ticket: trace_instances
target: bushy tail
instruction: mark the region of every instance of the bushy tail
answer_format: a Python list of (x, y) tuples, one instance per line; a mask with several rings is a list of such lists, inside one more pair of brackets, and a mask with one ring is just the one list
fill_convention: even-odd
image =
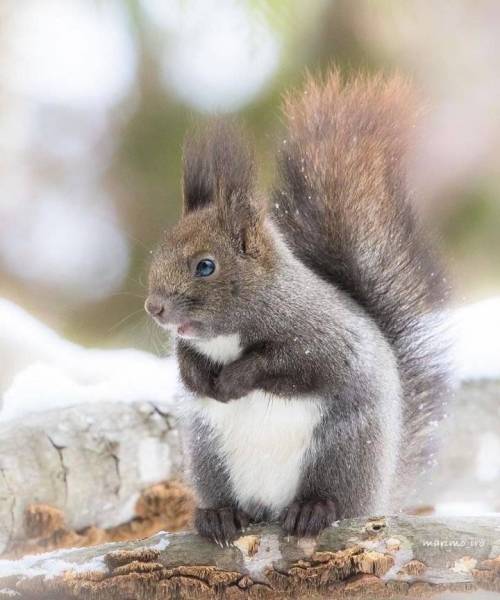
[(296, 255), (321, 276), (348, 292), (372, 317), (393, 347), (399, 362), (405, 394), (404, 420), (407, 439), (403, 441), (405, 462), (419, 463), (428, 458), (428, 435), (441, 414), (447, 379), (443, 358), (445, 349), (436, 329), (436, 317), (447, 297), (447, 286), (428, 242), (420, 229), (412, 211), (405, 164), (408, 146), (417, 117), (411, 86), (396, 76), (391, 78), (359, 76), (344, 83), (338, 71), (333, 71), (321, 84), (309, 78), (301, 93), (287, 97), (284, 105), (287, 133), (280, 150), (280, 183), (273, 200), (274, 216)]

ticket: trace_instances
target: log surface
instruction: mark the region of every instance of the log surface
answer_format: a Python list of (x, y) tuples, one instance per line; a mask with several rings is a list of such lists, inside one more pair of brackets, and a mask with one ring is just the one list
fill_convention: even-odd
[(41, 599), (133, 600), (212, 598), (227, 599), (260, 598), (264, 599), (361, 597), (410, 598), (431, 596), (440, 592), (450, 591), (466, 593), (479, 598), (480, 589), (500, 593), (500, 516), (448, 518), (394, 516), (341, 521), (328, 529), (316, 540), (300, 540), (285, 536), (277, 525), (253, 526), (229, 547), (220, 547), (192, 533), (171, 534), (161, 533), (145, 540), (55, 552), (14, 561), (0, 561), (0, 598)]
[(150, 485), (179, 474), (181, 463), (180, 443), (172, 418), (150, 403), (125, 404), (121, 403), (96, 403), (88, 405), (49, 411), (0, 424), (0, 555), (12, 542), (25, 538), (25, 510), (32, 503), (43, 503), (61, 510), (69, 526), (76, 530), (92, 525), (110, 527), (129, 520), (134, 514), (134, 506), (142, 490)]

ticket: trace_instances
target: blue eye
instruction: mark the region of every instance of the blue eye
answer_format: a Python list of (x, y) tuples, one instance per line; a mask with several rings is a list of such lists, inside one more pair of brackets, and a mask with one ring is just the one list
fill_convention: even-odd
[(199, 261), (196, 267), (196, 273), (195, 271), (196, 276), (201, 277), (207, 277), (213, 274), (215, 270), (216, 266), (214, 261), (210, 259), (204, 259)]

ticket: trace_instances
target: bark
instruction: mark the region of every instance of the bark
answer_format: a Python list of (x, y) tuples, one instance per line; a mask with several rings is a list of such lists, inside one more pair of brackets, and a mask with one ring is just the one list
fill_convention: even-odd
[(181, 456), (177, 432), (169, 415), (162, 413), (150, 403), (131, 405), (116, 403), (94, 404), (38, 413), (23, 419), (0, 424), (0, 554), (14, 542), (25, 537), (25, 517), (27, 508), (33, 503), (42, 503), (61, 510), (67, 525), (76, 530), (92, 525), (108, 527), (127, 521), (134, 515), (134, 505), (145, 487), (176, 475), (180, 470)]
[(230, 599), (259, 598), (263, 599), (364, 597), (404, 598), (427, 597), (445, 591), (462, 592), (480, 598), (480, 590), (500, 591), (500, 516), (437, 519), (430, 517), (410, 517), (397, 516), (342, 521), (329, 528), (316, 540), (299, 540), (284, 536), (277, 525), (253, 526), (229, 547), (219, 547), (192, 533), (171, 534), (161, 533), (146, 540), (74, 550), (66, 550), (12, 562), (0, 562), (0, 597), (26, 599), (144, 600), (209, 598)]

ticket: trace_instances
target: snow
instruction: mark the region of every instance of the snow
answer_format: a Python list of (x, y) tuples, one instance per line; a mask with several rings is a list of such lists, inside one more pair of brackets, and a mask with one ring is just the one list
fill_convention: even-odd
[(170, 407), (179, 388), (177, 367), (173, 358), (159, 358), (151, 354), (133, 349), (108, 350), (88, 349), (67, 341), (18, 306), (4, 299), (0, 299), (0, 390), (3, 394), (0, 415), (0, 422), (20, 418), (31, 413), (95, 402), (150, 402), (156, 405)]
[(78, 548), (73, 549), (63, 549), (36, 555), (29, 555), (17, 560), (0, 560), (0, 578), (12, 576), (32, 577), (39, 576), (43, 576), (47, 578), (52, 578), (62, 574), (66, 571), (72, 571), (73, 573), (94, 572), (102, 572), (106, 571), (106, 566), (104, 562), (104, 554), (94, 557), (90, 560), (77, 564), (67, 559), (74, 555), (81, 554), (82, 550)]
[[(2, 397), (0, 408), (0, 422), (23, 418), (26, 414), (96, 402), (149, 402), (171, 408), (180, 389), (177, 366), (174, 357), (159, 358), (151, 354), (133, 349), (106, 350), (86, 349), (65, 339), (12, 302), (0, 298), (0, 393)], [(500, 298), (494, 298), (454, 310), (448, 320), (454, 339), (453, 354), (458, 380), (500, 377)], [(143, 472), (145, 481), (152, 481), (162, 469), (158, 465), (165, 458), (158, 455), (155, 460), (145, 465)], [(491, 447), (498, 448), (499, 441), (489, 438), (484, 443), (484, 456), (492, 456)], [(143, 455), (157, 456), (150, 442)], [(479, 465), (479, 470), (487, 479), (492, 473)], [(500, 470), (498, 462), (489, 462), (489, 469)]]
[(458, 379), (463, 380), (500, 377), (500, 298), (496, 297), (456, 309), (451, 315), (450, 321), (453, 336), (455, 340), (454, 349), (454, 356)]
[[(126, 547), (126, 543), (112, 543), (102, 546), (104, 552), (87, 560), (80, 559), (89, 553), (88, 549), (82, 548), (63, 549), (35, 555), (28, 555), (16, 560), (0, 560), (0, 578), (15, 576), (26, 578), (41, 576), (48, 579), (61, 575), (68, 570), (73, 573), (106, 572), (107, 568), (104, 559), (107, 552), (120, 548)], [(170, 543), (167, 532), (161, 531), (142, 543), (145, 548), (163, 551)]]
[(157, 536), (159, 541), (147, 547), (150, 549), (161, 551), (165, 550), (170, 543), (170, 542), (168, 538), (169, 533), (165, 531), (160, 531), (155, 535), (155, 539)]

